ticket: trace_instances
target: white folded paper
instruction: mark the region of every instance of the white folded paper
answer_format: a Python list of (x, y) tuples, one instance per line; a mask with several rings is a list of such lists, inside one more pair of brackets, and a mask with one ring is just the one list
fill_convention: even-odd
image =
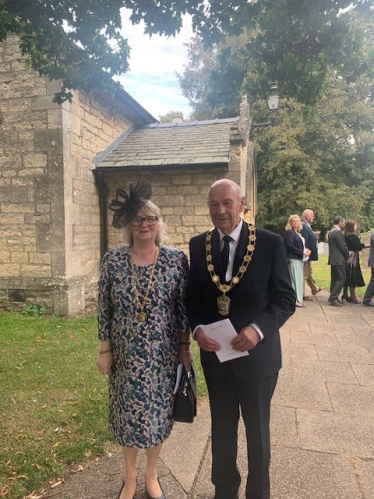
[(231, 341), (237, 336), (237, 334), (230, 320), (228, 319), (224, 319), (222, 320), (211, 324), (200, 326), (205, 334), (210, 338), (214, 340), (221, 345), (221, 349), (215, 352), (220, 362), (223, 362), (248, 355), (247, 351), (242, 352), (234, 350), (231, 345)]

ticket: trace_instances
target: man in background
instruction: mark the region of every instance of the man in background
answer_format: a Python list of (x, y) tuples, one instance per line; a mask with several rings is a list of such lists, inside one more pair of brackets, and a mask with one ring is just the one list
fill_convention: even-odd
[(370, 250), (368, 262), (368, 266), (371, 267), (371, 278), (366, 290), (363, 300), (363, 304), (370, 307), (374, 307), (374, 302), (373, 304), (372, 298), (374, 294), (374, 230), (371, 234), (370, 241)]
[(338, 216), (334, 220), (334, 225), (328, 235), (329, 255), (328, 263), (331, 267), (331, 278), (329, 303), (333, 306), (342, 306), (342, 301), (339, 300), (339, 296), (346, 280), (346, 264), (349, 254), (346, 242), (342, 231), (345, 225), (344, 217)]
[(309, 209), (305, 209), (302, 215), (302, 227), (301, 234), (305, 240), (305, 247), (309, 249), (311, 252), (308, 260), (304, 262), (304, 266), (303, 270), (304, 274), (304, 295), (303, 299), (308, 301), (313, 299), (311, 297), (306, 295), (305, 281), (307, 282), (311, 290), (313, 296), (314, 296), (323, 289), (317, 286), (312, 274), (312, 261), (318, 261), (318, 246), (317, 239), (311, 227), (315, 217), (313, 210)]

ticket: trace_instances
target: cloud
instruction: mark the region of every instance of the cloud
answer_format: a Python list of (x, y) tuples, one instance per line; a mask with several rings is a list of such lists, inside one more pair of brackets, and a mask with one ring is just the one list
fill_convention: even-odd
[(193, 35), (190, 19), (186, 17), (180, 33), (174, 37), (167, 37), (156, 35), (150, 37), (144, 33), (144, 24), (134, 26), (123, 16), (122, 35), (127, 39), (131, 48), (130, 57), (130, 70), (118, 78), (125, 90), (156, 118), (170, 111), (182, 111), (186, 119), (192, 111), (187, 100), (182, 94), (177, 77), (176, 72), (182, 73), (188, 60), (188, 50), (185, 45)]

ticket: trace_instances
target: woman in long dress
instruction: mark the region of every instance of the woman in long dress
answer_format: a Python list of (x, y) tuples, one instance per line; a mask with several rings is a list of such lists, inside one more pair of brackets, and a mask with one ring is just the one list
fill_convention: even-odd
[[(108, 251), (103, 258), (99, 286), (99, 301), (98, 316), (100, 347), (98, 366), (102, 374), (109, 374), (109, 427), (118, 443), (123, 447), (125, 466), (125, 478), (118, 499), (133, 499), (136, 489), (136, 460), (139, 449), (145, 449), (147, 460), (145, 472), (145, 483), (148, 498), (165, 498), (157, 474), (157, 465), (162, 444), (171, 432), (173, 424), (172, 410), (174, 397), (173, 393), (177, 364), (182, 362), (188, 369), (192, 361), (189, 349), (189, 325), (186, 313), (185, 295), (188, 276), (188, 264), (186, 255), (180, 250), (163, 245), (164, 227), (159, 208), (150, 201), (150, 185), (143, 181), (130, 190), (130, 196), (123, 190), (117, 191), (117, 199), (112, 201), (111, 207), (115, 212), (112, 224), (119, 229), (123, 227), (128, 244)], [(122, 195), (125, 201), (118, 201)]]
[(306, 308), (303, 304), (303, 274), (304, 262), (309, 256), (310, 250), (305, 247), (305, 240), (301, 234), (302, 226), (300, 218), (297, 214), (293, 214), (288, 218), (284, 240), (286, 250), (291, 281), (296, 297), (296, 306), (299, 307)]
[[(355, 233), (357, 230), (357, 225), (355, 220), (346, 220), (345, 229), (344, 233), (345, 239), (349, 253), (349, 257), (347, 262), (346, 275), (346, 281), (343, 290), (342, 300), (345, 300), (349, 302), (358, 304), (362, 302), (356, 298), (356, 288), (365, 286), (360, 266), (359, 253), (364, 248), (369, 246), (361, 242)], [(350, 297), (348, 294), (348, 288), (350, 292)]]

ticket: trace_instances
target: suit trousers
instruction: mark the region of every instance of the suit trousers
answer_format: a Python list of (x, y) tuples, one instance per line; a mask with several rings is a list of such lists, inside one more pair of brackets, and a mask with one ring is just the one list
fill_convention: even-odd
[[(318, 287), (314, 280), (314, 279), (312, 275), (312, 263), (309, 259), (308, 261), (304, 262), (304, 276), (303, 276), (310, 288), (313, 295), (317, 294), (319, 288)], [(304, 296), (306, 296), (305, 289), (305, 281), (304, 284)]]
[(335, 265), (331, 265), (331, 273), (330, 294), (329, 301), (337, 300), (346, 280), (346, 266)]
[(372, 266), (371, 271), (371, 278), (369, 282), (364, 296), (363, 301), (365, 303), (371, 302), (371, 300), (374, 295), (374, 269)]
[(215, 499), (230, 499), (235, 498), (241, 482), (241, 478), (237, 465), (238, 433), (238, 425), (241, 410), (246, 432), (247, 446), (248, 472), (246, 490), (246, 499), (270, 499), (270, 491), (269, 469), (270, 463), (270, 412), (271, 400), (278, 378), (278, 373), (264, 379), (256, 380), (245, 380), (237, 377), (229, 364), (225, 373), (222, 377), (206, 377), (210, 403), (212, 426), (212, 482), (215, 487)]

